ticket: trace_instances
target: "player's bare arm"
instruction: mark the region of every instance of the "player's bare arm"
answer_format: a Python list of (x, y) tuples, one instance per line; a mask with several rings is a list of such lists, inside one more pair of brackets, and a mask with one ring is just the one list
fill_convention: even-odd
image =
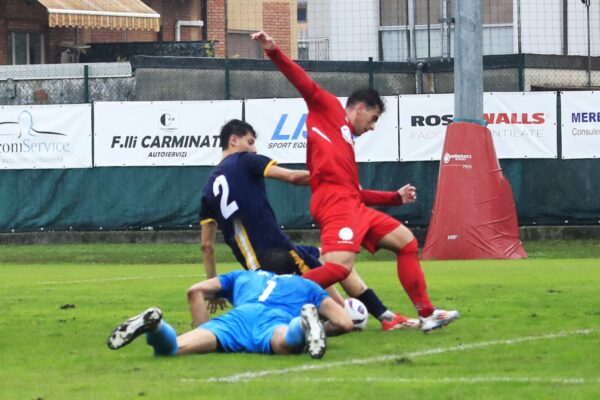
[(193, 325), (195, 327), (207, 321), (208, 321), (208, 310), (205, 304), (205, 300), (212, 300), (217, 292), (218, 293), (221, 288), (220, 282), (218, 278), (213, 278), (195, 284), (189, 288), (187, 294), (190, 311), (192, 315)]
[(353, 324), (350, 318), (342, 306), (330, 298), (326, 298), (321, 303), (319, 307), (319, 314), (326, 318), (328, 321), (325, 326), (326, 336), (335, 336), (350, 332), (353, 330)]
[[(210, 221), (201, 225), (201, 236), (200, 243), (202, 251), (204, 266), (207, 279), (213, 278), (217, 276), (214, 246), (216, 240), (217, 226), (216, 222)], [(216, 312), (220, 307), (221, 311), (227, 307), (227, 301), (222, 298), (208, 300), (207, 306), (208, 310), (211, 314)], [(194, 320), (194, 315), (192, 315), (192, 316)]]
[(305, 170), (294, 170), (281, 167), (273, 164), (266, 172), (266, 177), (288, 183), (296, 185), (306, 186), (309, 185), (309, 177), (310, 179), (309, 171)]
[(200, 243), (205, 271), (207, 280), (216, 276), (216, 264), (214, 250), (214, 246), (216, 238), (217, 226), (216, 222), (212, 221), (201, 224), (201, 234)]

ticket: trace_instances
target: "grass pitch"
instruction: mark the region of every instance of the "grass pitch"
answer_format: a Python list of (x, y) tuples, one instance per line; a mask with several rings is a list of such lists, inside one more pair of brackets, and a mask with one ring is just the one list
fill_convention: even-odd
[[(517, 261), (423, 262), (431, 297), (438, 306), (460, 310), (461, 318), (447, 328), (426, 335), (416, 331), (381, 332), (378, 322), (371, 320), (366, 330), (329, 340), (329, 348), (323, 360), (313, 360), (306, 356), (276, 356), (245, 354), (214, 354), (167, 358), (154, 358), (143, 337), (119, 351), (110, 351), (106, 345), (107, 336), (118, 323), (152, 305), (161, 307), (166, 319), (181, 333), (191, 328), (184, 290), (204, 276), (197, 245), (81, 245), (59, 246), (0, 246), (0, 357), (0, 399), (271, 399), (327, 398), (332, 399), (468, 399), (473, 398), (528, 399), (594, 399), (600, 397), (600, 248), (599, 242), (538, 242), (525, 245), (531, 258)], [(360, 256), (356, 269), (391, 309), (415, 315), (409, 302), (397, 281), (394, 262), (389, 256)], [(219, 247), (220, 273), (235, 268), (227, 249)]]

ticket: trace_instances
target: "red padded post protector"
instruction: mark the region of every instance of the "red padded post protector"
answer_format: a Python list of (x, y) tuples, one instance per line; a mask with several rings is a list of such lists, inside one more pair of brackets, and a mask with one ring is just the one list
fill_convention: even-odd
[(504, 176), (497, 159), (490, 131), (485, 127), (476, 123), (459, 122), (448, 125), (440, 167), (436, 194), (429, 228), (422, 256), (423, 259), (453, 260), (464, 259), (515, 259), (528, 257), (519, 238), (516, 210), (511, 186)]

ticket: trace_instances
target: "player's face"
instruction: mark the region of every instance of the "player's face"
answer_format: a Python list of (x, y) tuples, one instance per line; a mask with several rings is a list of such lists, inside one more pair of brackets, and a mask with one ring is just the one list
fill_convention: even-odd
[(235, 142), (234, 147), (235, 145), (236, 152), (248, 152), (255, 153), (257, 152), (255, 142), (256, 140), (252, 133), (248, 133), (242, 137), (235, 137)]
[(380, 116), (381, 112), (378, 106), (374, 107), (367, 107), (365, 104), (361, 103), (357, 105), (356, 115), (354, 123), (353, 122), (355, 132), (353, 133), (357, 136), (360, 136), (366, 132), (373, 130)]

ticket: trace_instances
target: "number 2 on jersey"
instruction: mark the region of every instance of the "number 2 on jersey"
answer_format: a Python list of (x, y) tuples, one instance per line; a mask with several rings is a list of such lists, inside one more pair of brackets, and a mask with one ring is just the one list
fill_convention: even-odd
[(258, 301), (263, 302), (267, 299), (274, 289), (277, 283), (275, 280), (268, 280), (266, 283), (267, 286), (261, 295), (259, 296)]
[(228, 204), (229, 190), (228, 183), (224, 175), (219, 175), (215, 180), (213, 184), (213, 192), (214, 196), (218, 196), (222, 189), (222, 194), (220, 202), (220, 208), (224, 219), (228, 219), (239, 208), (235, 200)]

